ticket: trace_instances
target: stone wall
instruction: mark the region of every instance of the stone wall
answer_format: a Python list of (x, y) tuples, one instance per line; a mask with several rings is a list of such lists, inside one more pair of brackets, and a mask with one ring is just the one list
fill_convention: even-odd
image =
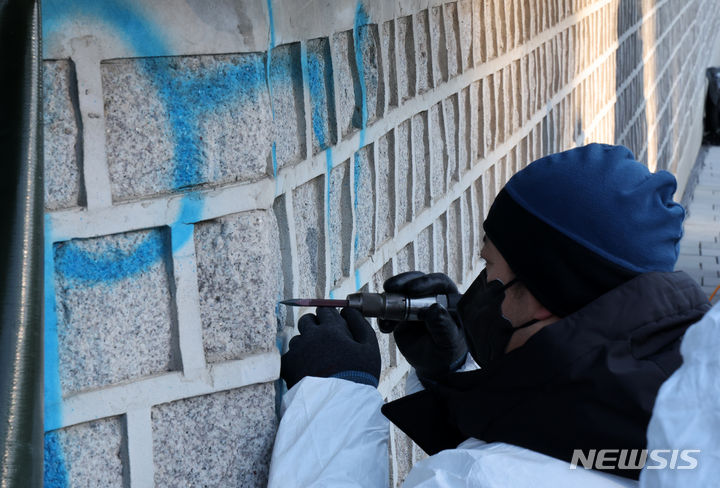
[[(285, 310), (276, 303), (287, 296), (343, 296), (357, 290), (381, 290), (384, 279), (405, 270), (443, 271), (465, 286), (480, 271), (481, 223), (496, 193), (513, 173), (540, 156), (590, 142), (625, 143), (651, 170), (668, 169), (678, 176), (681, 194), (700, 144), (706, 66), (720, 62), (720, 15), (712, 0), (582, 0), (337, 1), (258, 0), (205, 2), (189, 0), (44, 0), (46, 219), (46, 346), (45, 445), (46, 486), (264, 486), (277, 420), (279, 357), (302, 310)], [(401, 396), (408, 367), (389, 336), (379, 334), (383, 363), (380, 391), (387, 400)], [(423, 453), (395, 428), (390, 429), (391, 486), (398, 486)]]

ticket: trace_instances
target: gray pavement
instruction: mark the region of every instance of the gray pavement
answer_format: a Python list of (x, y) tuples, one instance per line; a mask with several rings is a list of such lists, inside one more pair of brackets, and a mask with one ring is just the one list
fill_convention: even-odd
[[(709, 297), (720, 283), (720, 147), (715, 146), (709, 148), (698, 175), (698, 182), (694, 189), (691, 197), (687, 199), (687, 215), (684, 225), (684, 235), (680, 245), (680, 254), (675, 269), (685, 271), (695, 278)], [(720, 300), (720, 291), (718, 291), (711, 302), (716, 305)]]

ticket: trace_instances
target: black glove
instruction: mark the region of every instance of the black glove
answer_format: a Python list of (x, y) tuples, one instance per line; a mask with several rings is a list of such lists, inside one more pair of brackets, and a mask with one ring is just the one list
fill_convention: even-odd
[(344, 308), (340, 314), (336, 308), (318, 307), (315, 314), (304, 314), (298, 321), (299, 334), (289, 341), (289, 350), (281, 358), (281, 376), (290, 388), (306, 376), (325, 377), (337, 377), (377, 387), (381, 370), (381, 358), (377, 338), (374, 331), (366, 319), (356, 309)]
[[(403, 355), (416, 370), (419, 377), (432, 380), (440, 380), (463, 364), (468, 351), (463, 332), (448, 310), (437, 303), (417, 314), (421, 321), (410, 321), (406, 322), (379, 320), (379, 329), (386, 333), (393, 332), (396, 344)], [(400, 274), (390, 278), (383, 285), (385, 292), (399, 293), (409, 297), (424, 297), (442, 294), (458, 294), (457, 287), (447, 275), (440, 273), (425, 274), (417, 271), (413, 271)]]

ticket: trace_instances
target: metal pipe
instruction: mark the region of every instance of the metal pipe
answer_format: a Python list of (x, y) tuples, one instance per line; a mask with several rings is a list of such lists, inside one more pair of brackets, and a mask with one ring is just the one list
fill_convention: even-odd
[(0, 223), (0, 487), (41, 487), (43, 482), (43, 230), (42, 65), (40, 5), (38, 0), (0, 0), (0, 52), (3, 65), (2, 86), (0, 93), (0, 153), (3, 159), (3, 176), (0, 180), (0, 207), (4, 210)]

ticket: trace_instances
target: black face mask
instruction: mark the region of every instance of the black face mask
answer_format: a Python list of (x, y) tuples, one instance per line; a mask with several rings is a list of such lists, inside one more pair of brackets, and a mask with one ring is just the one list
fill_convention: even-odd
[(457, 312), (464, 331), (469, 352), (477, 364), (482, 368), (486, 368), (504, 354), (513, 333), (517, 330), (534, 324), (538, 320), (533, 320), (516, 328), (502, 315), (501, 305), (505, 297), (505, 290), (517, 282), (517, 277), (506, 284), (499, 280), (494, 280), (488, 283), (486, 270), (483, 270), (458, 302)]

